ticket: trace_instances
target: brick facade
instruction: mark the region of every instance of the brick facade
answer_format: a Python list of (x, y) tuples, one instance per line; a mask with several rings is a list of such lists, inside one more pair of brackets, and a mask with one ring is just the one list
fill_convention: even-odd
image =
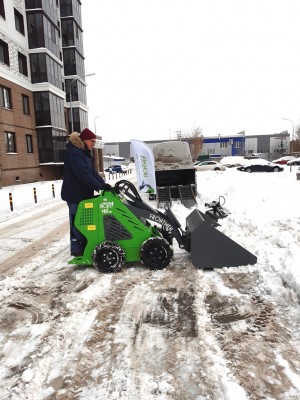
[[(0, 78), (0, 84), (11, 90), (11, 100), (13, 105), (12, 109), (0, 108), (0, 155), (1, 175), (0, 186), (5, 186), (14, 184), (17, 182), (26, 183), (40, 180), (39, 162), (38, 153), (37, 136), (35, 128), (35, 123), (33, 99), (32, 92), (10, 81)], [(6, 136), (6, 132), (11, 132), (15, 134), (16, 150), (15, 154), (7, 152)], [(29, 115), (23, 113), (23, 106), (22, 95), (28, 96), (29, 100)], [(33, 152), (29, 154), (27, 150), (26, 135), (32, 135)]]

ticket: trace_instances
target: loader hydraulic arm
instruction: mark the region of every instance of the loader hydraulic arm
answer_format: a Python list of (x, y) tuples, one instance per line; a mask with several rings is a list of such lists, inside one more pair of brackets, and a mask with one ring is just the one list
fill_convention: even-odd
[(160, 212), (160, 211), (153, 208), (145, 202), (141, 198), (135, 186), (131, 182), (124, 180), (122, 180), (117, 182), (114, 189), (116, 193), (123, 196), (127, 201), (126, 205), (133, 213), (135, 215), (140, 218), (143, 218), (155, 224), (159, 224), (164, 234), (170, 239), (175, 238), (181, 248), (186, 248), (185, 243), (185, 233), (183, 231), (179, 222), (173, 213), (170, 208), (166, 207), (165, 213)]

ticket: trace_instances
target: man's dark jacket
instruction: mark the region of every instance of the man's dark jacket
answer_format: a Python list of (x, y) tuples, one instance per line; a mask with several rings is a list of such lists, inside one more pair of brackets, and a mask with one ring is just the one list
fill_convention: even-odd
[(100, 191), (104, 182), (103, 178), (95, 171), (92, 155), (90, 151), (86, 149), (83, 141), (82, 141), (77, 133), (71, 133), (69, 142), (67, 144), (67, 149), (65, 153), (64, 164), (64, 173), (61, 194), (61, 198), (68, 203), (79, 203), (80, 201), (94, 197), (94, 191)]

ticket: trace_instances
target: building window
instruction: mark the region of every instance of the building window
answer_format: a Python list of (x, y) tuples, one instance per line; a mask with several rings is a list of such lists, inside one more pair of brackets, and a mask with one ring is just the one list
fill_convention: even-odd
[(235, 141), (234, 144), (234, 148), (241, 148), (241, 142), (237, 141)]
[(36, 125), (39, 126), (51, 125), (51, 114), (50, 109), (49, 92), (35, 92), (34, 95), (34, 105), (36, 121)]
[(28, 76), (27, 61), (27, 60), (26, 56), (19, 52), (18, 51), (18, 55), (19, 71), (20, 73), (26, 76)]
[(32, 83), (47, 82), (47, 69), (46, 58), (46, 54), (31, 54), (30, 56), (31, 72), (31, 77)]
[(51, 32), (51, 36), (50, 36), (54, 44), (55, 43), (56, 45), (57, 41), (57, 32), (55, 26), (51, 24), (51, 28), (50, 26)]
[(73, 20), (62, 20), (61, 28), (62, 32), (62, 39), (63, 47), (68, 46), (74, 46), (74, 29)]
[(21, 34), (25, 35), (24, 25), (24, 21), (23, 16), (20, 12), (15, 9), (14, 10), (15, 20), (15, 24), (16, 30), (20, 32)]
[(0, 0), (0, 16), (2, 16), (5, 20), (5, 15), (4, 2), (3, 0)]
[(29, 48), (32, 48), (45, 47), (44, 32), (43, 20), (43, 16), (42, 14), (38, 14), (34, 13), (36, 14), (27, 14), (27, 20), (28, 38)]
[(32, 135), (26, 134), (26, 141), (27, 149), (27, 153), (33, 153), (33, 142)]
[(23, 113), (28, 115), (30, 114), (29, 105), (29, 97), (25, 95), (22, 94), (23, 109)]
[(62, 70), (61, 65), (54, 60), (46, 54), (30, 54), (31, 77), (32, 83), (47, 82), (51, 83), (57, 87), (61, 89), (62, 85)]
[(11, 132), (6, 132), (6, 152), (9, 153), (16, 153), (16, 146), (15, 137), (15, 133)]
[(2, 86), (0, 86), (0, 100), (1, 106), (5, 108), (12, 109), (11, 96), (11, 92), (9, 88)]
[(227, 148), (227, 142), (220, 142), (220, 148)]
[(9, 60), (9, 53), (8, 44), (5, 42), (1, 40), (0, 41), (0, 61), (4, 63), (9, 66), (10, 65)]
[(60, 12), (62, 17), (68, 16), (72, 16), (73, 15), (72, 2), (73, 1), (64, 0), (62, 1), (60, 1)]

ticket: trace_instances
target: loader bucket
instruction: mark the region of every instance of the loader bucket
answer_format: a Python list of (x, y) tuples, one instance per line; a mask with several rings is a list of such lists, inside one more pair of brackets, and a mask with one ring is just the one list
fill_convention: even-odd
[(251, 264), (252, 265), (257, 262), (257, 257), (251, 253), (234, 241), (213, 227), (207, 220), (205, 221), (199, 210), (195, 209), (186, 219), (186, 228), (190, 235), (190, 244), (191, 258), (194, 266), (200, 269), (207, 269), (227, 267), (234, 267)]

